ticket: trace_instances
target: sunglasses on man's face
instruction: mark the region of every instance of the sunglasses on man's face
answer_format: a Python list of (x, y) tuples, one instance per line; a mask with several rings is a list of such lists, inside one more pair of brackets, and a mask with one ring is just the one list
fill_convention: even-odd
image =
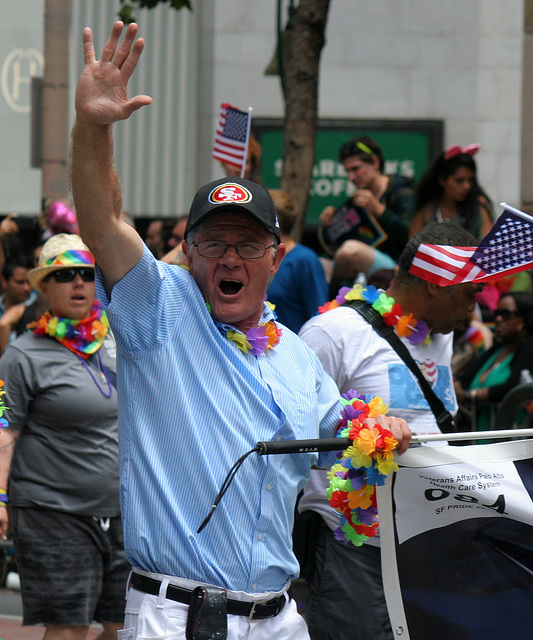
[(53, 278), (59, 283), (68, 283), (73, 282), (78, 274), (79, 274), (84, 282), (94, 282), (95, 276), (95, 272), (93, 268), (71, 268), (67, 269), (59, 269), (48, 274), (43, 280), (48, 281)]

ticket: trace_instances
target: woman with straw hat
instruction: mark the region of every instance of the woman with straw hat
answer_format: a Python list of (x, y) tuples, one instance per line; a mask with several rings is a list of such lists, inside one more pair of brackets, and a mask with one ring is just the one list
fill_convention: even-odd
[(117, 395), (115, 387), (115, 347), (106, 316), (95, 296), (93, 257), (78, 235), (58, 234), (49, 239), (43, 247), (38, 266), (29, 272), (30, 283), (48, 299), (49, 310), (28, 327), (32, 330), (10, 344), (0, 360), (0, 377), (6, 380), (6, 405), (10, 407), (9, 427), (0, 433), (0, 489), (10, 500), (0, 504), (0, 536), (5, 539), (10, 524), (21, 583), (25, 625), (44, 623), (46, 627), (44, 639), (64, 638), (84, 640), (94, 619), (105, 628), (100, 638), (111, 640), (122, 626), (124, 611), (124, 592), (130, 567), (124, 556), (119, 501), (117, 411)]

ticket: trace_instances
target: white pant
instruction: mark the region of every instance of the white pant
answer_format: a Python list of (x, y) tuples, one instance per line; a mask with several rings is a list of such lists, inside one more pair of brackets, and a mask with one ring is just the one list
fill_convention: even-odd
[[(163, 582), (160, 596), (146, 594), (133, 588), (128, 589), (124, 629), (118, 632), (118, 640), (184, 640), (188, 609), (188, 605), (169, 600), (163, 596), (167, 583), (176, 584), (191, 589), (198, 584), (185, 580), (180, 580), (166, 576), (139, 571), (143, 575), (155, 578)], [(277, 616), (263, 620), (250, 621), (248, 617), (237, 615), (228, 615), (228, 640), (310, 640), (306, 623), (298, 613), (294, 600), (290, 600)], [(274, 598), (282, 593), (250, 594), (228, 591), (228, 598), (249, 601), (256, 599), (265, 600)]]

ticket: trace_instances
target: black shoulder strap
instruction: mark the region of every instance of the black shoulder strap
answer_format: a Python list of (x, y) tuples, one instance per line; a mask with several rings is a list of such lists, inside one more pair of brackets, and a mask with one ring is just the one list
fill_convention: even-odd
[(435, 417), (441, 432), (446, 433), (456, 432), (452, 415), (445, 408), (442, 402), (434, 392), (409, 352), (407, 348), (396, 334), (393, 327), (387, 326), (383, 320), (382, 315), (370, 305), (364, 301), (352, 301), (345, 304), (356, 310), (363, 318), (369, 322), (377, 333), (387, 341), (416, 377)]

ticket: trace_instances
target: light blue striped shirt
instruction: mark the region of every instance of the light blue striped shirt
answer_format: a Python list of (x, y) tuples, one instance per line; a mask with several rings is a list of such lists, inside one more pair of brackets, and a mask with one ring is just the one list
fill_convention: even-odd
[[(332, 437), (336, 431), (340, 410), (337, 386), (325, 373), (316, 355), (294, 334), (286, 328), (278, 346), (259, 358), (242, 352), (217, 330), (195, 281), (186, 270), (156, 261), (146, 247), (141, 261), (114, 287), (109, 301), (97, 274), (97, 294), (106, 308), (117, 342), (121, 500), (127, 555), (132, 565), (148, 571), (176, 576), (249, 592), (277, 591), (298, 574), (298, 564), (292, 552), (291, 537), (295, 499), (309, 475), (311, 465), (317, 463), (317, 453), (263, 456), (253, 454), (245, 461), (205, 529), (196, 532), (211, 507), (228, 471), (237, 459), (261, 441)], [(319, 464), (332, 464), (332, 454), (326, 454)], [(271, 312), (265, 304), (262, 321), (269, 319)]]

